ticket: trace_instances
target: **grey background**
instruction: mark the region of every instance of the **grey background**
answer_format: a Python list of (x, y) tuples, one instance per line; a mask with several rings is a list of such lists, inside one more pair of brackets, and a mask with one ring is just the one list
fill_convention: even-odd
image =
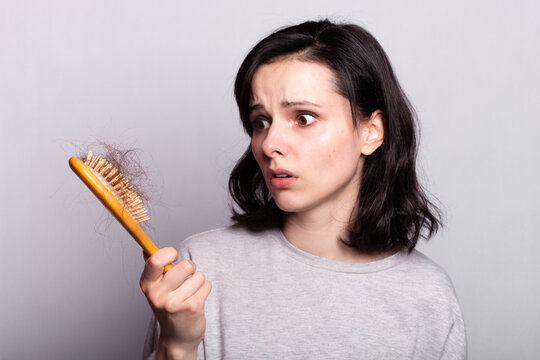
[(387, 51), (402, 85), (417, 109), (422, 126), (420, 161), (425, 185), (441, 200), (447, 215), (447, 229), (419, 248), (447, 269), (454, 282), (466, 320), (470, 359), (536, 359), (540, 357), (540, 326), (539, 236), (535, 226), (539, 220), (540, 180), (539, 122), (540, 52), (539, 3), (532, 1), (245, 1), (12, 1), (0, 0), (0, 149), (2, 156), (0, 199), (0, 293), (0, 359), (90, 359), (139, 358), (150, 310), (137, 284), (143, 265), (140, 249), (68, 169), (67, 158), (78, 154), (82, 144), (101, 139), (138, 148), (156, 191), (148, 207), (152, 217), (148, 233), (161, 246), (175, 244), (192, 233), (228, 224), (229, 213), (226, 186), (229, 171), (248, 142), (241, 129), (232, 93), (235, 72), (250, 46), (277, 27), (321, 16), (358, 22), (374, 34)]

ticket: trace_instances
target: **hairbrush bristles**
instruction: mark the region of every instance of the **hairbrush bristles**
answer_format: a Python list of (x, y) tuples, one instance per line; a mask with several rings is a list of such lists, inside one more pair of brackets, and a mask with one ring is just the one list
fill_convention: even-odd
[(109, 190), (116, 198), (121, 203), (124, 208), (131, 216), (136, 223), (140, 223), (148, 220), (151, 218), (147, 215), (147, 211), (144, 207), (142, 201), (137, 193), (127, 179), (110, 163), (105, 159), (98, 155), (97, 156), (93, 155), (92, 151), (89, 151), (84, 162)]

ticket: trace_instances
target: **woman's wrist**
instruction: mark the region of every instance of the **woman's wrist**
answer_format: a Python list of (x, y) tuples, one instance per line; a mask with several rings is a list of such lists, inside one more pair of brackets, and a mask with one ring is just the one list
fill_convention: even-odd
[(158, 343), (157, 360), (172, 360), (170, 359), (178, 360), (193, 360), (197, 359), (197, 354), (198, 344), (178, 344), (173, 342), (166, 339), (160, 338)]

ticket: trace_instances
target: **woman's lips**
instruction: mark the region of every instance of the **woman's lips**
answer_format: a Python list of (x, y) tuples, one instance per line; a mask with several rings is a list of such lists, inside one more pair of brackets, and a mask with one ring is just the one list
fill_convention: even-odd
[(273, 177), (270, 181), (273, 187), (276, 188), (287, 188), (291, 186), (297, 179), (296, 177), (287, 177), (281, 178), (277, 177)]
[(286, 169), (278, 168), (273, 169), (269, 169), (268, 174), (270, 181), (271, 185), (275, 188), (288, 188), (299, 178), (291, 172)]

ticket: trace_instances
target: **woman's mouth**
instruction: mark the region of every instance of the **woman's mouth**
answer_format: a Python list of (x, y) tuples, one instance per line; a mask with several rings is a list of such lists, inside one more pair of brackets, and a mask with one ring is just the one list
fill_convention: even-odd
[(275, 188), (281, 189), (290, 187), (297, 179), (297, 177), (289, 171), (285, 169), (270, 169), (268, 175), (269, 176), (271, 185)]

